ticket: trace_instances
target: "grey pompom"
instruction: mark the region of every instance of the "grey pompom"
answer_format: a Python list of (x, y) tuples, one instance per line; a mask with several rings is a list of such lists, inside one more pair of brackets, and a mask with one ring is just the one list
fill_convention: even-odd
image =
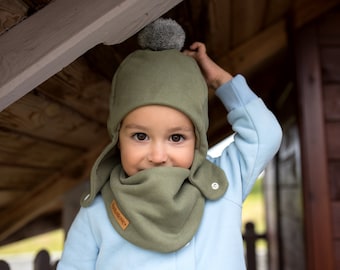
[(176, 49), (180, 51), (183, 48), (185, 40), (185, 33), (183, 29), (175, 20), (169, 19), (160, 18), (145, 27), (138, 35), (138, 44), (144, 49), (150, 49), (155, 51), (159, 51), (171, 49)]

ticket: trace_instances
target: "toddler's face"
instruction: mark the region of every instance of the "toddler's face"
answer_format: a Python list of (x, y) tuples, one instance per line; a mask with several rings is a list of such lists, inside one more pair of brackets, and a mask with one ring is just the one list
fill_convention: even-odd
[(162, 166), (190, 168), (194, 159), (195, 139), (196, 141), (194, 127), (191, 121), (186, 115), (181, 112), (166, 106), (151, 105), (138, 108), (129, 113), (124, 119), (121, 124), (121, 128), (119, 134), (119, 146), (121, 154), (121, 160), (123, 168), (127, 175), (131, 176), (142, 170), (158, 166)]

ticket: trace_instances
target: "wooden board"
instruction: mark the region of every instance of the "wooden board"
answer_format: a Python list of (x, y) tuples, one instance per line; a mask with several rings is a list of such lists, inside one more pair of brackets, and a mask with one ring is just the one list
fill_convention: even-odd
[(340, 83), (338, 84), (333, 83), (331, 84), (327, 84), (323, 86), (324, 92), (323, 90), (324, 108), (325, 116), (327, 121), (339, 121), (340, 123)]
[(25, 191), (21, 190), (10, 190), (12, 191), (4, 190), (0, 190), (0, 213), (3, 208), (8, 206), (8, 205), (12, 204), (15, 199), (18, 198), (19, 198), (25, 194)]
[(43, 93), (54, 100), (58, 101), (79, 112), (84, 116), (105, 125), (108, 117), (109, 96), (111, 88), (111, 80), (108, 80), (92, 70), (84, 57), (80, 57), (55, 75), (37, 87), (38, 91)]
[(326, 132), (327, 138), (326, 136), (327, 148), (328, 158), (331, 159), (340, 159), (340, 123), (338, 122), (329, 122), (327, 123), (326, 124)]
[(298, 105), (300, 118), (302, 171), (302, 176), (304, 180), (304, 199), (305, 211), (304, 215), (306, 240), (307, 269), (334, 269), (334, 260), (333, 245), (331, 201), (328, 178), (327, 155), (327, 149), (322, 98), (322, 81), (317, 34), (315, 24), (300, 30), (296, 34), (296, 45), (295, 52), (296, 58), (297, 86), (299, 97), (299, 103)]
[(0, 164), (0, 190), (22, 190), (26, 191), (30, 189), (36, 185), (44, 179), (54, 171), (47, 169), (27, 167), (15, 166), (6, 165)]
[(180, 0), (146, 0), (142, 1), (126, 0), (104, 0), (97, 2), (89, 0), (59, 0), (52, 2), (44, 8), (44, 12), (38, 12), (4, 35), (0, 36), (1, 71), (0, 84), (0, 111), (5, 108), (82, 55), (88, 50), (98, 44), (103, 42), (110, 45), (119, 43), (130, 37), (147, 24), (161, 15), (180, 2)]
[[(340, 160), (330, 160), (328, 166), (329, 175), (330, 181), (330, 187), (332, 199), (333, 202), (339, 202), (340, 204), (340, 177), (339, 179), (340, 171)], [(339, 231), (340, 232), (340, 216), (339, 217), (339, 218), (334, 217), (339, 221), (337, 224), (338, 224), (334, 229)], [(337, 216), (340, 215), (340, 214), (340, 210)], [(340, 234), (339, 233), (339, 238), (340, 236)]]
[(30, 167), (55, 169), (60, 168), (65, 165), (65, 161), (69, 161), (74, 159), (80, 155), (83, 151), (79, 149), (72, 148), (62, 145), (39, 140), (20, 134), (6, 131), (0, 129), (0, 163), (13, 165)]
[(4, 32), (6, 31), (20, 22), (28, 16), (28, 7), (23, 1), (17, 0), (4, 0), (0, 1), (0, 35)]
[(340, 76), (339, 78), (340, 70), (340, 53), (339, 46), (337, 47), (325, 46), (320, 49), (320, 56), (322, 68), (322, 74), (324, 83), (329, 83), (340, 82)]
[(62, 144), (70, 147), (74, 147), (84, 149), (88, 148), (99, 139), (107, 136), (106, 126), (89, 120), (88, 118), (69, 108), (59, 103), (54, 102), (47, 98), (37, 92), (31, 92), (9, 107), (0, 114), (0, 126), (6, 129), (29, 135), (36, 138), (54, 142), (57, 144)]
[(55, 204), (55, 201), (61, 197), (65, 192), (88, 178), (90, 171), (95, 160), (108, 142), (106, 141), (102, 141), (95, 146), (89, 151), (72, 160), (66, 159), (69, 160), (64, 166), (39, 184), (35, 186), (27, 193), (16, 200), (14, 204), (7, 205), (7, 208), (0, 211), (0, 215), (2, 218), (0, 225), (0, 242), (8, 237), (22, 227), (42, 214), (50, 208), (50, 204)]
[(267, 5), (267, 1), (263, 0), (254, 1), (252, 0), (245, 0), (241, 1), (233, 1), (232, 9), (231, 14), (233, 14), (231, 25), (233, 26), (231, 30), (232, 38), (232, 49), (248, 40), (264, 28), (263, 22), (265, 15)]

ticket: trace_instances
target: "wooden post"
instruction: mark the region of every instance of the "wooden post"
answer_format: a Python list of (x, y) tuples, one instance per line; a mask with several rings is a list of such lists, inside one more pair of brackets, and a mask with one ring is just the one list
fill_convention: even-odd
[(9, 264), (5, 261), (4, 260), (0, 260), (0, 270), (10, 270)]
[(312, 25), (304, 28), (296, 34), (296, 60), (297, 86), (299, 97), (301, 140), (302, 169), (304, 200), (304, 211), (307, 263), (306, 269), (311, 270), (322, 270), (326, 269), (330, 270), (334, 270), (334, 252), (332, 238), (332, 221), (329, 188), (329, 181), (327, 169), (327, 160), (323, 109), (322, 102), (322, 83), (318, 44), (316, 30), (316, 26)]
[(40, 251), (39, 251), (34, 260), (34, 270), (48, 270), (51, 268), (50, 261), (50, 256), (47, 250), (42, 250)]
[(256, 250), (255, 246), (257, 238), (257, 236), (255, 232), (255, 227), (253, 223), (252, 222), (248, 222), (245, 227), (246, 231), (245, 230), (246, 248), (246, 252), (247, 264), (248, 270), (255, 270), (257, 269), (256, 260)]

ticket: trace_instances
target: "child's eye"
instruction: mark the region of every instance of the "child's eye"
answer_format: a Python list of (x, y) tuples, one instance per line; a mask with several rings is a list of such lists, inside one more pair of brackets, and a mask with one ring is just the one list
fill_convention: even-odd
[(179, 134), (174, 134), (170, 136), (170, 141), (175, 142), (180, 142), (184, 140), (184, 136)]
[(133, 136), (134, 139), (138, 141), (142, 141), (147, 140), (148, 136), (144, 133), (135, 133)]

